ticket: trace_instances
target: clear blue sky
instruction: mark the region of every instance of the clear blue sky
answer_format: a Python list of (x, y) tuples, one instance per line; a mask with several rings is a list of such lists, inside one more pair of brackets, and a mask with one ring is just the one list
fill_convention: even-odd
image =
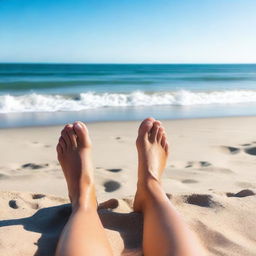
[(109, 63), (256, 63), (256, 0), (250, 0), (114, 0), (0, 0), (0, 62), (58, 62)]

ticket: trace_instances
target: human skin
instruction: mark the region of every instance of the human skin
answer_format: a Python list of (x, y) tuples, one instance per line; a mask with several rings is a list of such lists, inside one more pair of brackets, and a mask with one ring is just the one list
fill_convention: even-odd
[(143, 226), (143, 251), (144, 255), (149, 256), (161, 255), (162, 256), (199, 256), (204, 255), (202, 247), (195, 236), (187, 226), (166, 195), (161, 185), (161, 176), (166, 166), (167, 159), (169, 154), (169, 147), (163, 126), (162, 126), (161, 122), (157, 121), (152, 118), (148, 118), (143, 121), (139, 129), (136, 143), (138, 152), (138, 176), (137, 191), (135, 196), (134, 207), (134, 211), (142, 212), (144, 221)]
[[(169, 147), (163, 126), (160, 122), (152, 118), (147, 118), (140, 125), (136, 142), (138, 154), (138, 175), (137, 190), (134, 202), (134, 210), (142, 213), (144, 218), (143, 228), (143, 253), (147, 256), (153, 256), (157, 255), (162, 256), (200, 256), (204, 254), (200, 244), (194, 235), (189, 229), (164, 192), (161, 186), (160, 179), (166, 165), (169, 152)], [(91, 141), (87, 127), (81, 122), (77, 122), (72, 125), (66, 125), (62, 131), (57, 147), (58, 159), (62, 167), (67, 183), (70, 198), (72, 206), (72, 213), (61, 235), (56, 252), (56, 256), (105, 255), (113, 255), (110, 244), (97, 212), (97, 207), (95, 189), (93, 178), (93, 168), (91, 154)]]
[(57, 146), (58, 159), (60, 163), (67, 182), (68, 190), (72, 206), (72, 213), (62, 232), (60, 239), (57, 246), (56, 256), (104, 255), (113, 255), (104, 229), (97, 212), (97, 204), (95, 192), (95, 188), (93, 178), (93, 168), (91, 154), (91, 142), (87, 128), (82, 122), (77, 122), (73, 125), (68, 125), (62, 130), (58, 145)]

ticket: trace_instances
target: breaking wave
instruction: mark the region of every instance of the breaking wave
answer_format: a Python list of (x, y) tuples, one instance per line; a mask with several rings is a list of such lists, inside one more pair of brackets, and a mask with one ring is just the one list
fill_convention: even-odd
[(84, 93), (74, 96), (59, 95), (39, 94), (33, 93), (19, 96), (7, 95), (0, 95), (0, 113), (35, 112), (45, 112), (68, 111), (79, 111), (89, 109), (108, 107), (126, 107), (167, 105), (168, 106), (174, 105), (179, 106), (201, 105), (212, 104), (231, 104), (256, 102), (256, 91), (250, 90), (212, 91), (214, 92), (195, 92), (184, 90), (179, 91), (152, 93), (147, 93), (139, 91), (125, 94), (126, 93), (98, 93), (90, 92)]

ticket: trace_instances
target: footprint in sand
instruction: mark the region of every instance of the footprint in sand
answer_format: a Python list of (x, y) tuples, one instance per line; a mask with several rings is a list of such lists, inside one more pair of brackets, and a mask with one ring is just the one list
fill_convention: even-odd
[(244, 150), (247, 154), (251, 155), (256, 156), (256, 147), (248, 147), (250, 148), (245, 148)]
[(231, 154), (238, 154), (240, 152), (240, 148), (231, 146), (224, 146), (220, 147), (222, 148), (224, 152)]
[(203, 194), (192, 194), (190, 195), (184, 196), (184, 199), (185, 203), (190, 204), (196, 205), (202, 207), (213, 208), (217, 206), (221, 206), (220, 203), (214, 201), (212, 196), (211, 195)]
[(199, 183), (198, 182), (198, 181), (191, 179), (184, 179), (186, 180), (182, 180), (181, 182), (187, 184)]
[(9, 206), (14, 209), (18, 209), (20, 207), (17, 205), (17, 201), (15, 200), (10, 200), (9, 202)]
[(26, 163), (28, 164), (24, 164), (20, 167), (28, 169), (40, 169), (46, 167), (50, 166), (49, 165), (48, 163), (44, 164), (40, 164), (30, 163)]
[[(219, 172), (227, 174), (233, 173), (233, 171), (229, 169), (215, 166), (211, 163), (207, 161), (189, 161), (185, 163), (180, 163), (173, 165), (175, 169), (176, 168), (181, 169), (186, 168), (186, 169), (190, 168), (197, 172), (197, 171), (202, 172), (202, 171), (209, 172)], [(183, 183), (197, 183), (197, 181), (186, 179), (181, 182)], [(167, 168), (167, 172), (168, 174), (168, 170)]]
[(206, 161), (188, 161), (185, 167), (186, 168), (203, 168), (208, 167), (213, 165), (209, 162), (207, 161)]
[[(241, 144), (242, 148), (230, 146), (222, 146), (222, 149), (226, 152), (227, 152), (231, 154), (236, 154), (240, 152), (241, 152), (241, 150), (250, 155), (256, 156), (256, 146), (252, 146), (252, 144), (248, 143), (244, 143), (246, 144)], [(254, 143), (256, 142), (251, 142)]]
[(111, 169), (107, 169), (107, 171), (109, 171), (115, 173), (121, 172), (123, 170), (120, 168), (115, 168)]
[(9, 202), (9, 206), (14, 209), (18, 209), (20, 208), (27, 209), (25, 208), (39, 209), (39, 207), (38, 203), (31, 203), (23, 202), (16, 200), (10, 200)]
[(32, 194), (32, 199), (40, 199), (45, 197), (45, 195), (43, 194)]
[[(9, 207), (14, 208), (12, 209), (17, 209), (21, 208), (24, 209), (31, 208), (36, 210), (40, 208), (38, 203), (25, 201), (26, 200), (17, 199), (13, 199), (9, 201)], [(33, 199), (35, 199), (34, 197)]]
[(254, 191), (248, 189), (244, 189), (237, 193), (229, 193), (231, 192), (226, 193), (227, 197), (238, 197), (240, 198), (250, 196), (256, 195)]
[(244, 147), (244, 152), (250, 155), (256, 156), (256, 146), (252, 144), (256, 144), (255, 140), (254, 142), (250, 143), (247, 143), (240, 145)]
[(117, 190), (121, 187), (121, 184), (120, 183), (113, 180), (108, 180), (110, 181), (107, 181), (103, 184), (105, 189), (105, 192), (113, 192)]

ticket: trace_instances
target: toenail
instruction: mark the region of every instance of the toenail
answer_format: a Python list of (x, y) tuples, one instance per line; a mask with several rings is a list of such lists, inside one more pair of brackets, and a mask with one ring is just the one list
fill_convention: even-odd
[(82, 127), (80, 123), (75, 123), (75, 127), (78, 129), (82, 129)]

